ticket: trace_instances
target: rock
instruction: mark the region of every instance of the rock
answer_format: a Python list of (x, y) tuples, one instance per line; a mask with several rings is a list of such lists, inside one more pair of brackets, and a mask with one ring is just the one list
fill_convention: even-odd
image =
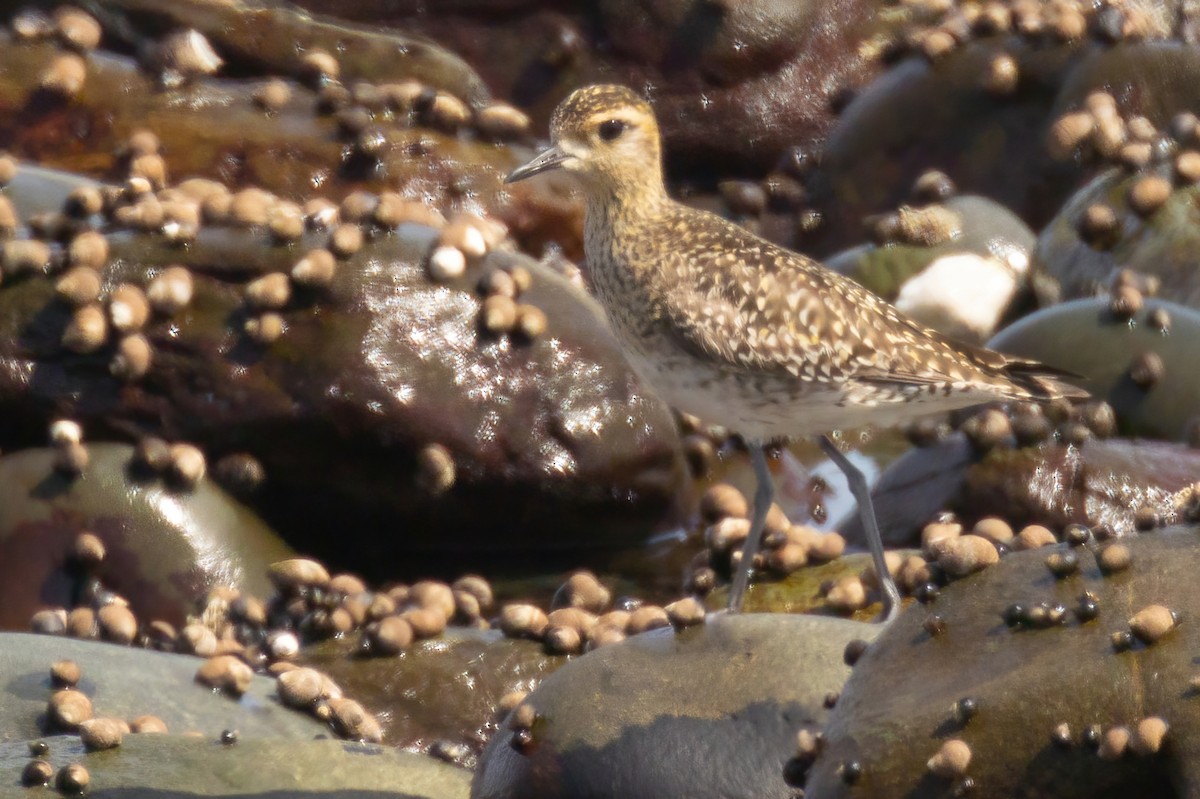
[[(1129, 321), (1113, 315), (1108, 299), (1088, 299), (1065, 303), (1031, 314), (1002, 331), (987, 344), (991, 348), (1050, 364), (1085, 377), (1076, 382), (1095, 396), (1108, 402), (1116, 412), (1120, 432), (1177, 441), (1185, 439), (1189, 422), (1200, 413), (1200, 376), (1194, 368), (1196, 339), (1200, 334), (1200, 311), (1163, 301), (1148, 298), (1142, 311)], [(1148, 389), (1138, 386), (1131, 371), (1135, 361), (1146, 353), (1155, 353), (1165, 367), (1161, 378)], [(1154, 314), (1165, 311), (1170, 321), (1166, 334), (1151, 322)]]
[(819, 727), (828, 713), (823, 703), (827, 693), (839, 691), (847, 670), (841, 658), (849, 640), (872, 637), (879, 628), (855, 622), (808, 616), (743, 614), (712, 617), (704, 624), (678, 633), (666, 627), (594, 650), (548, 677), (517, 709), (488, 745), (471, 786), (474, 799), (575, 796), (584, 791), (594, 797), (786, 797), (792, 795), (782, 778), (784, 763), (794, 753), (796, 732)]
[[(1133, 565), (1118, 576), (1104, 577), (1085, 551), (1080, 572), (1066, 580), (1046, 579), (1045, 549), (1010, 554), (982, 573), (950, 584), (928, 610), (912, 608), (879, 636), (858, 661), (825, 727), (825, 747), (808, 773), (805, 795), (825, 798), (860, 795), (865, 785), (873, 796), (942, 797), (955, 782), (929, 776), (927, 763), (945, 739), (960, 738), (970, 745), (969, 775), (979, 796), (1010, 796), (1046, 792), (1060, 798), (1155, 794), (1197, 784), (1192, 767), (1200, 742), (1192, 738), (1197, 707), (1179, 698), (1189, 695), (1200, 631), (1183, 624), (1153, 645), (1137, 644), (1123, 652), (1114, 651), (1109, 635), (1127, 626), (1131, 611), (1160, 600), (1185, 617), (1200, 610), (1193, 565), (1199, 529), (1176, 528), (1126, 542), (1133, 552)], [(1170, 747), (1156, 757), (1129, 755), (1110, 764), (1101, 762), (1082, 734), (1090, 724), (1108, 730), (1149, 716), (1160, 716), (1170, 723)], [(1030, 608), (1042, 602), (1067, 608), (1061, 623), (1042, 629), (1020, 626), (1005, 630), (1000, 616), (1013, 601)], [(1092, 592), (1099, 616), (1084, 622), (1073, 613), (1084, 591)], [(930, 610), (940, 616), (945, 626), (935, 639), (921, 629)], [(859, 787), (850, 787), (842, 777), (847, 763), (853, 761), (861, 770)], [(969, 699), (971, 714), (955, 711)]]
[[(841, 246), (861, 238), (860, 219), (902, 203), (916, 178), (932, 167), (948, 173), (963, 190), (988, 196), (1036, 228), (1053, 214), (1074, 184), (1075, 169), (1052, 164), (1043, 149), (1043, 126), (1047, 125), (1056, 86), (1063, 82), (1080, 55), (1073, 46), (1028, 44), (1016, 38), (1001, 45), (995, 38), (968, 42), (935, 63), (917, 55), (904, 58), (859, 92), (841, 114), (826, 140), (820, 167), (809, 184), (818, 206), (828, 208), (820, 243)], [(991, 98), (980, 91), (980, 81), (996, 53), (1002, 50), (1016, 60), (1018, 73), (1031, 76), (1041, 90)]]
[(208, 481), (183, 495), (156, 480), (144, 480), (131, 472), (132, 448), (123, 444), (89, 444), (90, 462), (80, 477), (74, 478), (55, 472), (53, 449), (25, 450), (0, 457), (0, 628), (27, 629), (33, 612), (47, 606), (73, 606), (86, 578), (71, 563), (72, 548), (80, 532), (92, 532), (103, 543), (107, 555), (94, 571), (107, 588), (130, 601), (137, 616), (144, 621), (163, 619), (179, 625), (206, 589), (219, 585), (238, 586), (258, 595), (268, 594), (267, 564), (288, 557), (290, 550), (248, 509)]
[(958, 196), (944, 201), (944, 208), (958, 217), (961, 232), (946, 241), (930, 246), (891, 241), (884, 245), (865, 245), (842, 253), (828, 260), (826, 265), (851, 277), (894, 304), (911, 317), (951, 337), (977, 345), (993, 335), (1002, 318), (1024, 287), (1035, 237), (1028, 227), (1007, 209), (984, 197)]
[[(237, 728), (243, 742), (266, 738), (308, 739), (329, 732), (326, 726), (306, 715), (282, 708), (275, 698), (275, 679), (255, 675), (246, 693), (239, 699), (228, 698), (192, 681), (202, 659), (99, 643), (17, 633), (0, 633), (0, 685), (6, 686), (0, 696), (0, 732), (8, 740), (37, 737), (45, 733), (41, 718), (52, 690), (47, 665), (58, 659), (69, 658), (79, 663), (83, 676), (76, 690), (90, 696), (96, 715), (131, 720), (150, 713), (163, 721), (172, 734), (196, 731), (212, 741), (225, 729)], [(122, 750), (140, 736), (124, 735)]]
[[(276, 737), (249, 739), (240, 734), (236, 745), (223, 745), (216, 735), (196, 737), (173, 735), (127, 735), (120, 749), (86, 757), (77, 737), (47, 737), (50, 751), (46, 757), (56, 768), (81, 758), (90, 773), (92, 786), (88, 795), (102, 799), (119, 796), (153, 796), (157, 799), (186, 799), (200, 795), (302, 795), (316, 799), (358, 799), (385, 794), (396, 799), (465, 799), (469, 793), (470, 772), (427, 757), (376, 745), (352, 744), (341, 741), (293, 739)], [(29, 755), (26, 742), (0, 742), (0, 770), (16, 774)]]
[[(678, 0), (653, 3), (609, 0), (584, 8), (551, 3), (508, 2), (464, 3), (442, 8), (361, 0), (338, 7), (338, 14), (368, 25), (390, 23), (406, 31), (417, 31), (449, 47), (473, 65), (498, 95), (513, 102), (533, 117), (533, 131), (543, 132), (553, 107), (574, 88), (594, 81), (653, 87), (653, 96), (668, 143), (667, 154), (674, 167), (691, 170), (707, 163), (726, 163), (743, 172), (768, 168), (790, 144), (812, 145), (832, 122), (831, 101), (842, 88), (861, 84), (880, 68), (866, 50), (852, 45), (890, 26), (891, 20), (880, 20), (873, 4), (851, 0), (835, 3), (774, 3), (761, 0), (721, 6)], [(298, 3), (314, 11), (326, 9), (313, 0)], [(816, 73), (825, 76), (820, 82), (807, 79)]]
[(530, 641), (507, 639), (497, 632), (450, 628), (438, 638), (410, 645), (401, 657), (356, 658), (356, 642), (333, 640), (305, 648), (296, 661), (324, 672), (346, 691), (376, 712), (383, 725), (383, 742), (402, 749), (424, 748), (435, 742), (466, 746), (471, 756), (462, 764), (472, 766), (494, 728), (494, 710), (503, 696), (514, 690), (527, 690), (567, 662), (564, 658), (547, 655), (540, 644)]
[[(62, 308), (51, 300), (51, 281), (26, 280), (0, 290), (0, 306), (13, 309), (0, 326), (0, 354), (37, 365), (43, 381), (0, 380), (0, 395), (38, 412), (56, 403), (78, 420), (116, 430), (151, 422), (166, 439), (184, 435), (215, 460), (226, 451), (248, 451), (260, 461), (267, 479), (250, 501), (276, 528), (296, 533), (290, 542), (333, 566), (380, 577), (395, 555), (417, 551), (520, 550), (554, 541), (559, 548), (640, 543), (666, 513), (685, 476), (676, 425), (667, 408), (639, 389), (595, 303), (550, 269), (510, 252), (488, 253), (453, 287), (431, 283), (422, 264), (437, 231), (407, 223), (390, 236), (380, 236), (341, 264), (328, 291), (299, 300), (285, 313), (287, 333), (271, 346), (244, 341), (229, 350), (229, 326), (241, 306), (236, 280), (288, 268), (295, 256), (289, 248), (267, 246), (259, 232), (208, 226), (186, 250), (136, 234), (112, 235), (113, 266), (122, 281), (136, 281), (149, 270), (179, 262), (194, 273), (194, 298), (186, 312), (151, 324), (144, 332), (155, 350), (173, 354), (153, 361), (150, 373), (133, 389), (77, 360), (59, 359), (57, 342), (49, 339)], [(542, 308), (551, 323), (545, 336), (525, 343), (480, 333), (475, 283), (491, 268), (533, 275), (521, 302)], [(453, 488), (431, 493), (420, 476), (418, 453), (426, 442), (444, 446), (456, 465)], [(21, 334), (27, 314), (42, 314), (47, 336)], [(393, 532), (400, 519), (407, 534), (376, 535), (385, 528)], [(374, 542), (367, 549), (353, 545), (357, 537)], [(300, 250), (308, 250), (321, 234), (313, 233)]]
[(1060, 529), (1073, 522), (1102, 528), (1119, 537), (1136, 533), (1139, 511), (1152, 510), (1160, 524), (1172, 524), (1183, 520), (1184, 508), (1191, 496), (1190, 489), (1200, 471), (1200, 452), (1184, 446), (1151, 441), (1114, 439), (1090, 440), (1079, 447), (1047, 445), (1019, 450), (995, 450), (968, 471), (964, 491), (949, 505), (966, 519), (999, 514), (1015, 526), (1032, 521)]
[[(1119, 270), (1127, 269), (1156, 280), (1156, 298), (1200, 310), (1200, 280), (1196, 277), (1192, 255), (1200, 244), (1197, 226), (1200, 220), (1196, 202), (1200, 199), (1200, 186), (1192, 184), (1172, 188), (1161, 208), (1145, 218), (1132, 210), (1129, 203), (1132, 188), (1148, 177), (1170, 177), (1171, 161), (1160, 166), (1132, 174), (1122, 170), (1108, 170), (1074, 194), (1040, 234), (1034, 256), (1035, 283), (1042, 305), (1065, 299), (1091, 297), (1108, 290)], [(1101, 247), (1090, 243), (1081, 220), (1089, 208), (1096, 205), (1107, 206), (1115, 212), (1114, 232)]]

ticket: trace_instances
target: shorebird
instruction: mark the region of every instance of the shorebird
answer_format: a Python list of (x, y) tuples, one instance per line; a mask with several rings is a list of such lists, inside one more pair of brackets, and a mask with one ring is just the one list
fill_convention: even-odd
[(892, 619), (901, 600), (887, 567), (867, 481), (827, 435), (843, 428), (892, 425), (918, 416), (1002, 400), (1046, 400), (1087, 395), (1062, 379), (1067, 374), (1044, 365), (955, 342), (912, 320), (862, 286), (807, 257), (771, 243), (718, 216), (682, 205), (669, 197), (664, 184), (659, 129), (651, 106), (627, 87), (595, 84), (575, 91), (558, 106), (551, 117), (551, 146), (506, 178), (511, 183), (559, 168), (578, 177), (586, 198), (584, 251), (591, 283), (636, 374), (669, 405), (740, 434), (747, 443), (756, 477), (751, 529), (730, 589), (729, 610), (741, 610), (774, 488), (762, 445), (780, 439), (817, 436), (822, 449), (844, 474), (857, 504), (883, 595), (883, 619)]

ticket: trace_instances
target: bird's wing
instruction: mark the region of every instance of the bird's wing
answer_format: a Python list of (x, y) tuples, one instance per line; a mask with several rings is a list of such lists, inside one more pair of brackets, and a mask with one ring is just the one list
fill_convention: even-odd
[(661, 313), (684, 347), (707, 359), (723, 364), (732, 372), (772, 373), (813, 381), (838, 381), (848, 376), (902, 393), (932, 386), (968, 382), (992, 384), (998, 396), (1037, 397), (1082, 394), (1056, 378), (1065, 375), (1040, 364), (961, 344), (917, 323), (857, 283), (801, 255), (783, 249), (730, 225), (719, 247), (707, 241), (668, 257), (688, 260), (694, 267), (662, 271), (684, 277), (663, 289)]

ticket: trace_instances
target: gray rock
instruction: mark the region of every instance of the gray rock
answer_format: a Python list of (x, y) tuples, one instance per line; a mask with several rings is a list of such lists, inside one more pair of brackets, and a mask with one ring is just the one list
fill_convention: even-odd
[[(1107, 401), (1116, 412), (1122, 433), (1177, 440), (1184, 438), (1189, 422), (1200, 413), (1200, 376), (1196, 369), (1196, 342), (1200, 333), (1200, 314), (1194, 309), (1155, 299), (1147, 299), (1144, 309), (1131, 321), (1114, 318), (1107, 299), (1088, 299), (1064, 303), (1029, 315), (996, 335), (987, 345), (993, 349), (1046, 363), (1085, 377), (1077, 383), (1098, 398)], [(1131, 378), (1131, 368), (1137, 359), (1148, 353), (1155, 353), (1164, 365), (1161, 378), (1151, 386), (1141, 387)], [(1149, 323), (1149, 314), (1156, 309), (1168, 313), (1171, 327), (1165, 334)]]
[(67, 560), (74, 540), (81, 531), (92, 532), (102, 540), (108, 553), (95, 573), (106, 588), (129, 600), (136, 615), (145, 622), (160, 618), (179, 625), (205, 590), (216, 585), (236, 586), (262, 597), (272, 593), (265, 573), (270, 563), (290, 557), (292, 552), (255, 514), (207, 479), (189, 491), (173, 491), (159, 479), (141, 480), (129, 471), (133, 450), (128, 444), (88, 444), (89, 464), (80, 477), (72, 478), (54, 471), (54, 451), (46, 449), (26, 450), (0, 457), (0, 628), (27, 629), (32, 613), (46, 606), (72, 606), (77, 600), (84, 581)]
[(216, 739), (224, 729), (237, 729), (242, 740), (268, 738), (309, 739), (329, 733), (325, 725), (308, 716), (283, 707), (276, 699), (274, 680), (263, 676), (254, 677), (250, 688), (239, 700), (224, 696), (194, 682), (195, 671), (204, 661), (195, 657), (162, 653), (107, 644), (19, 633), (0, 633), (0, 739), (34, 738), (47, 732), (42, 726), (47, 702), (53, 690), (48, 676), (51, 663), (68, 658), (79, 664), (83, 675), (78, 687), (92, 700), (95, 715), (131, 719), (147, 713), (162, 718), (171, 733), (199, 732), (205, 739)]
[(783, 779), (784, 763), (794, 754), (797, 730), (819, 728), (828, 714), (822, 702), (828, 693), (839, 691), (849, 670), (842, 661), (845, 645), (852, 640), (873, 638), (878, 626), (824, 617), (774, 614), (711, 615), (707, 624), (678, 633), (666, 627), (589, 653), (552, 674), (526, 700), (537, 712), (531, 743), (519, 751), (512, 746), (514, 731), (504, 725), (485, 750), (471, 790), (474, 799), (516, 799), (520, 797), (789, 797), (793, 795)]
[[(75, 761), (89, 770), (92, 785), (87, 795), (93, 799), (193, 799), (198, 796), (247, 797), (299, 797), (349, 799), (462, 799), (468, 796), (470, 773), (433, 759), (385, 747), (329, 740), (243, 739), (232, 745), (178, 735), (129, 735), (117, 749), (85, 755), (78, 738), (65, 736), (44, 739), (51, 749), (47, 758), (56, 769)], [(0, 743), (0, 786), (9, 796), (21, 796), (16, 777), (30, 756), (25, 742)]]
[[(947, 739), (962, 739), (973, 752), (966, 774), (975, 784), (970, 797), (1054, 797), (1058, 799), (1198, 795), (1197, 701), (1192, 686), (1200, 627), (1189, 622), (1200, 609), (1200, 591), (1195, 577), (1198, 530), (1193, 525), (1121, 541), (1131, 552), (1129, 568), (1105, 577), (1089, 548), (1052, 547), (1010, 554), (983, 572), (950, 584), (930, 608), (914, 607), (881, 634), (858, 662), (825, 728), (826, 746), (810, 770), (804, 788), (807, 799), (839, 797), (948, 797), (963, 785), (956, 780), (932, 774), (926, 763)], [(1106, 760), (1083, 741), (1088, 725), (1133, 727), (1151, 715), (1164, 718), (1170, 726), (1164, 746), (1155, 754), (1131, 752)], [(1182, 622), (1153, 643), (1133, 642), (1129, 648), (1113, 647), (1112, 634), (1131, 631), (1130, 618), (1155, 602), (1179, 614)], [(1006, 627), (1002, 617), (1011, 604), (1065, 606), (1061, 625)], [(1071, 552), (1080, 558), (1077, 574), (1054, 580), (1045, 563), (1048, 554)], [(944, 621), (943, 633), (933, 637), (922, 627), (929, 613), (937, 613)], [(1094, 594), (1097, 616), (1077, 615), (1084, 591)], [(849, 762), (859, 763), (862, 776), (852, 785), (843, 776)], [(964, 697), (975, 701), (973, 716), (955, 711)], [(1065, 723), (1067, 739), (1056, 745), (1052, 735)]]

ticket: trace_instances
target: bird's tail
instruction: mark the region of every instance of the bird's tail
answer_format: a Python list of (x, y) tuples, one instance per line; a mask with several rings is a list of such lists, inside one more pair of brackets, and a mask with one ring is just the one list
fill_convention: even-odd
[(1079, 375), (1034, 361), (1005, 356), (1006, 361), (1001, 370), (1002, 374), (1016, 385), (1029, 393), (1032, 399), (1043, 400), (1065, 399), (1072, 400), (1081, 400), (1089, 398), (1090, 394), (1073, 383), (1084, 379)]

